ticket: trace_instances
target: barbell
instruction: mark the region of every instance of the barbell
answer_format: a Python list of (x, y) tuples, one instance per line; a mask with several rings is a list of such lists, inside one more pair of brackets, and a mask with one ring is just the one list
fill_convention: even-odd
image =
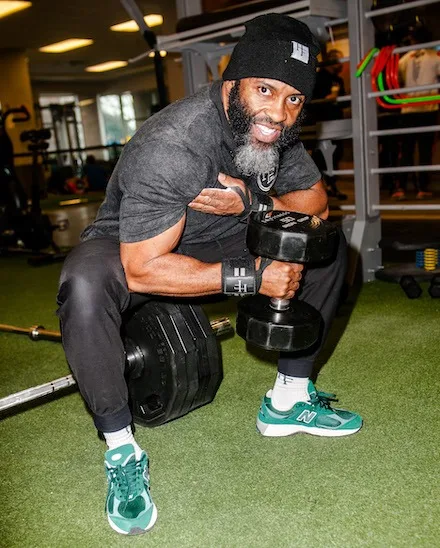
[[(218, 338), (234, 332), (228, 317), (209, 322), (200, 305), (169, 302), (165, 300), (151, 300), (132, 311), (124, 323), (122, 332), (126, 356), (127, 382), (134, 421), (145, 426), (156, 426), (177, 418), (213, 400), (223, 378), (222, 364)], [(77, 384), (71, 374), (43, 384), (23, 390), (0, 399), (0, 413)], [(61, 332), (48, 330), (39, 325), (28, 328), (0, 324), (0, 331), (28, 336), (33, 341), (46, 340), (61, 343)]]

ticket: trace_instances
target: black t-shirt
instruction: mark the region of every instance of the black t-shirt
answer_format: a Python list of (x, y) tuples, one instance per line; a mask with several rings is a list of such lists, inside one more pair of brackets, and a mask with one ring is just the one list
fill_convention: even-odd
[(221, 81), (215, 83), (192, 96), (173, 103), (147, 120), (124, 148), (108, 184), (105, 199), (98, 212), (96, 220), (83, 231), (82, 240), (105, 236), (124, 242), (135, 242), (148, 239), (162, 233), (174, 225), (186, 214), (186, 221), (180, 244), (203, 243), (232, 236), (243, 231), (243, 223), (235, 216), (220, 216), (197, 212), (186, 206), (205, 188), (223, 188), (217, 179), (219, 172), (242, 179), (256, 192), (265, 193), (271, 190), (277, 195), (283, 195), (290, 191), (311, 188), (322, 176), (300, 141), (282, 154), (278, 170), (270, 174), (262, 174), (258, 177), (245, 178), (237, 169), (233, 160), (235, 148), (233, 137), (223, 109), (221, 98)]

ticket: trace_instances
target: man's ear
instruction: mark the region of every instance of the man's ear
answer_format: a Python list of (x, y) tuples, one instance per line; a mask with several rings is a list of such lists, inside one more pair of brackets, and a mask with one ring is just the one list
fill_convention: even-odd
[(223, 82), (222, 87), (222, 100), (225, 111), (226, 113), (229, 106), (229, 96), (232, 89), (235, 83), (235, 81), (231, 80), (227, 80)]
[(229, 94), (231, 90), (235, 83), (235, 80), (225, 80), (223, 84), (228, 94)]

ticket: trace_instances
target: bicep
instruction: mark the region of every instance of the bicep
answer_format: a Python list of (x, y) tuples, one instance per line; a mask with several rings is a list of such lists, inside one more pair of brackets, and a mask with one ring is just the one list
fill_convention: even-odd
[(298, 190), (287, 193), (279, 197), (280, 201), (287, 210), (298, 211), (305, 213), (317, 215), (322, 218), (328, 218), (328, 197), (325, 186), (322, 180), (320, 180), (309, 188), (304, 190)]
[(156, 258), (171, 252), (177, 247), (185, 226), (186, 215), (184, 215), (177, 223), (163, 232), (151, 238), (139, 242), (125, 243), (121, 242), (120, 249), (121, 260), (128, 283), (131, 279), (145, 274), (151, 263)]

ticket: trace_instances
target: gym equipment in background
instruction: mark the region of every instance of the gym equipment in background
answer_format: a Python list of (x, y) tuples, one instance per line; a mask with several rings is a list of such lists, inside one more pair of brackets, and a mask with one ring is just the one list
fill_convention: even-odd
[(144, 39), (147, 43), (149, 48), (154, 51), (154, 63), (157, 89), (159, 101), (159, 110), (168, 105), (168, 97), (165, 84), (163, 64), (162, 58), (160, 52), (157, 48), (157, 39), (156, 35), (146, 23), (140, 9), (135, 0), (120, 0), (123, 6), (131, 18), (135, 20)]
[[(197, 408), (210, 403), (214, 398), (223, 378), (221, 355), (218, 338), (234, 332), (228, 318), (221, 318), (210, 323), (200, 305), (159, 299), (149, 301), (131, 311), (124, 318), (122, 331), (126, 355), (126, 373), (133, 418), (136, 423), (150, 427), (157, 426), (182, 416)], [(0, 399), (0, 412), (9, 411), (27, 402), (37, 400), (54, 392), (75, 385), (72, 374), (44, 384), (27, 389)], [(32, 341), (45, 340), (61, 342), (61, 332), (46, 330), (40, 325), (28, 329), (9, 325), (0, 324), (0, 331), (28, 335)]]
[(431, 280), (430, 285), (428, 289), (428, 292), (432, 298), (440, 298), (440, 275), (436, 275), (431, 278)]
[(13, 214), (17, 211), (21, 211), (27, 207), (27, 197), (24, 189), (16, 175), (14, 165), (14, 154), (13, 145), (6, 129), (6, 121), (11, 115), (14, 123), (27, 122), (30, 118), (30, 114), (25, 106), (19, 106), (21, 107), (9, 109), (3, 112), (0, 106), (0, 228), (2, 217)]
[[(268, 213), (252, 213), (249, 222), (247, 236), (247, 245), (250, 251), (259, 256), (279, 261), (298, 263), (320, 263), (332, 257), (336, 250), (338, 235), (336, 226), (315, 216), (286, 211), (275, 211)], [(247, 297), (239, 301), (236, 330), (239, 335), (250, 343), (269, 350), (288, 351), (297, 351), (311, 347), (319, 338), (322, 323), (320, 313), (310, 305), (296, 299), (275, 299), (259, 294)]]
[[(0, 254), (23, 253), (32, 255), (27, 262), (33, 266), (37, 266), (63, 260), (65, 256), (53, 241), (53, 230), (67, 230), (68, 224), (66, 220), (55, 225), (50, 222), (49, 216), (42, 213), (40, 202), (40, 169), (39, 158), (42, 157), (44, 163), (46, 159), (48, 145), (47, 141), (50, 137), (50, 131), (46, 129), (38, 130), (33, 129), (21, 133), (20, 138), (22, 142), (28, 143), (28, 149), (32, 154), (32, 177), (30, 206), (22, 200), (9, 200), (9, 203), (15, 203), (14, 207), (5, 207), (1, 213), (0, 222)], [(41, 251), (50, 248), (50, 251), (43, 252)]]
[(401, 252), (415, 252), (415, 258), (414, 262), (409, 262), (399, 263), (384, 267), (375, 273), (376, 278), (380, 280), (397, 283), (401, 286), (408, 298), (412, 299), (420, 297), (422, 290), (418, 283), (422, 281), (428, 281), (440, 275), (440, 238), (430, 234), (424, 241), (418, 237), (412, 237), (409, 234), (406, 241), (401, 241), (384, 238), (378, 243), (382, 249), (388, 249)]
[(413, 276), (409, 275), (405, 275), (400, 278), (399, 284), (409, 299), (415, 299), (420, 297), (422, 293), (422, 289), (418, 283)]

